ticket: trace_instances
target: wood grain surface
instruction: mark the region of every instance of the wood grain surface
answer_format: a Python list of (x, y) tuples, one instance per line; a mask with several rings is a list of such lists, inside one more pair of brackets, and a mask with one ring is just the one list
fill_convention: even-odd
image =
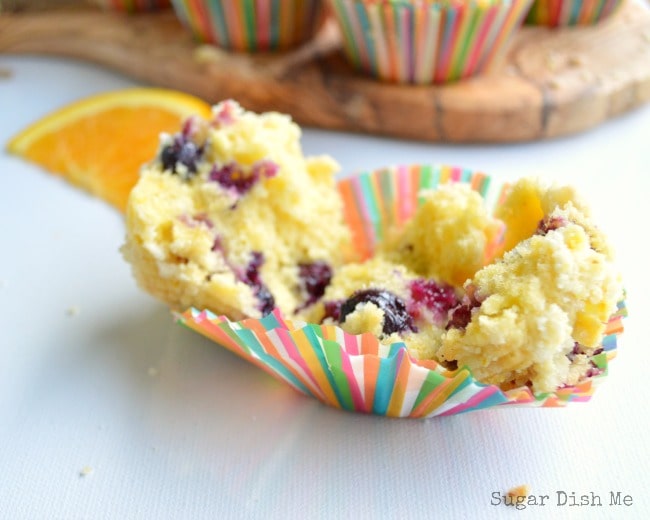
[(512, 142), (544, 139), (584, 131), (650, 100), (650, 9), (628, 0), (611, 18), (594, 27), (553, 29), (526, 26), (517, 33), (503, 62), (487, 75), (444, 86), (407, 86), (382, 83), (354, 72), (344, 59), (337, 28), (329, 22), (315, 40), (295, 51), (280, 55), (246, 55), (229, 53), (212, 46), (197, 44), (179, 23), (171, 10), (159, 13), (128, 15), (85, 7), (0, 14), (0, 53), (64, 56), (96, 63), (152, 85), (183, 90), (213, 102), (232, 97), (254, 111), (277, 110), (291, 114), (302, 125), (420, 140), (450, 142)]

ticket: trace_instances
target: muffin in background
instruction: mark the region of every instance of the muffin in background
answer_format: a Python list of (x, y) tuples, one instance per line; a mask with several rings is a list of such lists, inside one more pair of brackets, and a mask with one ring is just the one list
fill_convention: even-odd
[(131, 13), (154, 11), (171, 7), (171, 0), (91, 0), (91, 3), (98, 5), (104, 8)]
[(387, 82), (423, 84), (445, 83), (470, 77), (488, 70), (503, 54), (512, 36), (519, 28), (533, 0), (329, 0), (343, 36), (345, 53), (350, 63), (357, 69)]
[(324, 4), (318, 0), (171, 0), (179, 19), (194, 35), (196, 39), (202, 42), (214, 44), (225, 49), (243, 52), (274, 51), (282, 51), (297, 47), (311, 39), (319, 29), (325, 18)]
[(552, 27), (583, 25), (593, 25), (610, 16), (622, 4), (622, 0), (534, 0), (525, 22), (532, 25), (540, 25)]

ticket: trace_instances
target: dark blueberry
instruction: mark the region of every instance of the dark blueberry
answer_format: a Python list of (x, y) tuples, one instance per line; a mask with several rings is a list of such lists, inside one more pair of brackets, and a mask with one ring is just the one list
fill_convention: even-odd
[(384, 334), (388, 335), (396, 332), (417, 331), (412, 316), (408, 313), (405, 302), (395, 294), (385, 290), (369, 289), (356, 292), (341, 305), (340, 316), (340, 323), (345, 322), (346, 317), (354, 311), (358, 304), (365, 303), (372, 303), (384, 312), (384, 317), (382, 330)]
[(311, 305), (320, 299), (323, 295), (332, 278), (332, 270), (329, 264), (324, 261), (314, 261), (316, 262), (299, 264), (299, 274), (300, 286), (304, 296), (304, 307)]
[(565, 218), (556, 216), (549, 216), (539, 221), (536, 233), (538, 235), (545, 235), (549, 232), (560, 228), (565, 226), (569, 223)]
[(463, 304), (458, 306), (451, 311), (450, 318), (446, 328), (448, 330), (452, 328), (461, 329), (465, 329), (470, 322), (472, 317), (472, 312), (473, 306), (467, 304)]
[(477, 298), (477, 291), (474, 285), (471, 284), (466, 287), (466, 294), (458, 305), (449, 311), (449, 320), (446, 327), (447, 331), (452, 328), (461, 329), (465, 329), (472, 319), (473, 310), (481, 305), (482, 299)]
[(583, 354), (583, 352), (578, 342), (574, 342), (574, 345), (571, 351), (567, 354), (567, 358), (571, 361), (573, 361), (577, 355)]
[(331, 301), (324, 302), (324, 315), (323, 320), (330, 318), (336, 322), (340, 322), (341, 314), (341, 308), (344, 301), (338, 300), (333, 300)]
[(418, 279), (410, 283), (411, 300), (409, 303), (409, 312), (416, 317), (420, 315), (420, 308), (423, 307), (431, 312), (435, 321), (442, 323), (446, 321), (448, 316), (449, 310), (457, 306), (459, 302), (454, 288), (448, 285), (439, 284), (432, 280)]
[(448, 361), (443, 361), (443, 365), (447, 370), (454, 371), (458, 369), (458, 364), (457, 360), (452, 360)]
[(275, 305), (274, 297), (273, 296), (265, 285), (259, 285), (254, 287), (255, 294), (259, 301), (259, 308), (263, 316), (268, 314), (274, 309)]
[(262, 284), (259, 271), (264, 262), (264, 257), (263, 253), (256, 251), (252, 252), (252, 258), (246, 268), (245, 273), (245, 279), (244, 281), (250, 285), (257, 285)]
[(244, 271), (239, 274), (238, 278), (253, 289), (255, 295), (259, 301), (258, 307), (264, 316), (272, 311), (275, 305), (274, 297), (262, 281), (260, 274), (260, 269), (264, 262), (264, 256), (262, 252), (254, 251), (251, 260)]
[(175, 174), (179, 174), (178, 165), (181, 164), (187, 169), (187, 178), (193, 176), (197, 170), (197, 163), (203, 154), (203, 149), (187, 138), (182, 134), (177, 134), (174, 138), (172, 143), (163, 148), (160, 155), (161, 162), (164, 170), (168, 170)]

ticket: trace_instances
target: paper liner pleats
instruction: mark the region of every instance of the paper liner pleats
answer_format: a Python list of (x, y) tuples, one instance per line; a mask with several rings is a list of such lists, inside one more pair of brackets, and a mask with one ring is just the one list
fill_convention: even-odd
[[(308, 324), (292, 320), (277, 310), (262, 319), (250, 319), (234, 322), (205, 310), (189, 309), (177, 315), (179, 322), (232, 351), (302, 393), (315, 398), (327, 405), (350, 411), (394, 417), (422, 418), (449, 415), (503, 405), (558, 407), (574, 401), (580, 402), (589, 400), (597, 385), (607, 374), (608, 362), (615, 356), (618, 336), (622, 331), (622, 319), (627, 313), (623, 300), (608, 322), (603, 339), (601, 352), (591, 358), (598, 369), (595, 375), (575, 386), (565, 386), (553, 392), (535, 394), (527, 387), (504, 392), (496, 386), (483, 384), (473, 378), (470, 370), (464, 367), (451, 371), (431, 360), (414, 360), (402, 342), (384, 346), (372, 334), (352, 335), (333, 325)], [(486, 198), (490, 191), (490, 179), (483, 173), (460, 168), (441, 166), (399, 166), (360, 174), (340, 181), (338, 186), (343, 198), (346, 218), (361, 256), (368, 257), (389, 227), (405, 222), (419, 205), (419, 190), (433, 188), (445, 183), (465, 182)]]
[(581, 25), (593, 25), (608, 17), (621, 5), (623, 0), (534, 0), (530, 10), (524, 23), (536, 25), (543, 25), (553, 27)]
[(443, 83), (470, 77), (490, 69), (504, 53), (512, 36), (521, 25), (533, 0), (480, 0), (474, 1), (444, 0), (436, 1), (426, 0), (415, 2), (401, 0), (329, 0), (343, 37), (345, 54), (354, 67), (373, 76), (389, 82), (422, 84)]
[(286, 50), (297, 46), (311, 39), (324, 20), (325, 15), (324, 6), (320, 0), (171, 0), (179, 18), (192, 32), (199, 41), (214, 44), (225, 49), (247, 52)]
[(146, 12), (171, 7), (171, 0), (92, 0), (92, 2), (106, 8), (131, 13)]
[(457, 167), (446, 166), (410, 165), (380, 169), (373, 172), (363, 172), (338, 182), (338, 188), (343, 200), (345, 219), (352, 232), (353, 242), (362, 259), (369, 257), (375, 249), (376, 244), (384, 238), (385, 231), (391, 227), (401, 225), (413, 215), (420, 202), (420, 191), (426, 189), (434, 189), (441, 184), (460, 182), (468, 183), (483, 196), (487, 195), (491, 179), (485, 174)]

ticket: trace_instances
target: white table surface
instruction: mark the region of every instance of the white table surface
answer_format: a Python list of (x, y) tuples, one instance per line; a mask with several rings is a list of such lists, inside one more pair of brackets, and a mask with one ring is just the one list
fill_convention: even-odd
[[(110, 207), (29, 164), (0, 151), (0, 221), (3, 236), (0, 252), (0, 519), (82, 518), (95, 519), (134, 518), (516, 518), (650, 518), (650, 477), (648, 392), (649, 340), (643, 329), (650, 307), (647, 232), (650, 213), (650, 105), (582, 134), (547, 142), (493, 146), (456, 146), (414, 143), (305, 129), (303, 146), (308, 154), (331, 153), (347, 172), (392, 164), (419, 163), (453, 164), (483, 170), (499, 182), (534, 173), (576, 185), (590, 202), (602, 227), (611, 234), (626, 283), (630, 316), (608, 379), (590, 402), (561, 409), (504, 408), (433, 420), (395, 420), (336, 411), (300, 395), (235, 356), (173, 322), (165, 306), (139, 291), (118, 251), (124, 233), (122, 217)], [(0, 55), (0, 68), (11, 70), (11, 77), (0, 79), (0, 142), (49, 111), (88, 94), (135, 85), (133, 81), (93, 66), (64, 60)], [(534, 495), (550, 495), (546, 505), (521, 509), (491, 504), (493, 495), (526, 483)], [(557, 491), (600, 496), (604, 506), (557, 506)], [(631, 496), (632, 506), (610, 505), (611, 491)]]

